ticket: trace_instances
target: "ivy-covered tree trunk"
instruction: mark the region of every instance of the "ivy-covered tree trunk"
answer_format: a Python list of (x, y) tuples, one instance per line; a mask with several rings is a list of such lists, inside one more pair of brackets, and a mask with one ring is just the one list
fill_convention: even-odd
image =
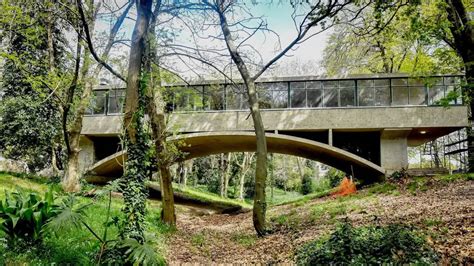
[(133, 238), (142, 243), (144, 240), (144, 222), (146, 206), (147, 189), (144, 182), (149, 178), (149, 172), (146, 165), (148, 148), (143, 125), (146, 105), (145, 94), (147, 83), (146, 75), (142, 75), (142, 64), (145, 52), (145, 40), (151, 16), (151, 12), (152, 0), (141, 0), (137, 2), (137, 18), (134, 30), (132, 36), (128, 70), (125, 107), (124, 121), (125, 139), (127, 154), (122, 181), (122, 190), (124, 201), (124, 206), (123, 211), (125, 215), (125, 223), (121, 233), (123, 238)]

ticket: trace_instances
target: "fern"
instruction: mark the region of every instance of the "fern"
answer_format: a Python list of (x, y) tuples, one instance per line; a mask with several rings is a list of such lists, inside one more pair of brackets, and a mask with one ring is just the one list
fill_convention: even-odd
[(121, 242), (121, 247), (125, 249), (125, 255), (127, 256), (127, 260), (131, 262), (135, 265), (166, 265), (164, 258), (158, 257), (152, 245), (147, 243), (141, 244), (135, 239), (128, 238)]

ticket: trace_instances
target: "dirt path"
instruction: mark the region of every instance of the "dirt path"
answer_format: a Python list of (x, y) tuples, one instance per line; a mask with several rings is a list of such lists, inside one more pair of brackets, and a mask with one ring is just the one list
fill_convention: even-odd
[[(336, 221), (347, 217), (356, 225), (373, 224), (376, 216), (376, 222), (382, 224), (400, 222), (415, 225), (429, 233), (429, 241), (443, 256), (443, 262), (447, 263), (451, 257), (466, 262), (474, 263), (474, 181), (458, 181), (448, 184), (438, 185), (426, 192), (419, 192), (415, 195), (408, 192), (402, 192), (398, 195), (377, 194), (345, 200), (335, 200), (331, 198), (316, 199), (300, 206), (288, 205), (271, 208), (268, 213), (274, 233), (258, 240), (254, 235), (251, 213), (232, 215), (216, 214), (200, 216), (192, 216), (188, 214), (178, 214), (178, 232), (170, 238), (167, 260), (170, 264), (193, 263), (203, 264), (236, 263), (266, 264), (275, 263), (293, 263), (293, 255), (296, 249), (308, 241), (326, 234), (334, 228)], [(330, 211), (318, 210), (318, 206), (327, 205), (329, 200), (335, 203)]]

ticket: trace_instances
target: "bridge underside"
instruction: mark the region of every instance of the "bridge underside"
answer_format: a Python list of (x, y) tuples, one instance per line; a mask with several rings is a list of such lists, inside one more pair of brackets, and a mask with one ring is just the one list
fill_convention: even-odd
[[(278, 134), (266, 133), (268, 152), (292, 155), (318, 161), (341, 170), (349, 174), (353, 171), (356, 178), (370, 182), (376, 180), (385, 174), (385, 170), (381, 167), (363, 158), (338, 148), (318, 142), (302, 138)], [(211, 133), (202, 133), (184, 134), (170, 140), (175, 143), (179, 143), (179, 149), (186, 154), (181, 160), (186, 160), (215, 154), (231, 152), (256, 152), (256, 138), (254, 132), (213, 132)], [(122, 175), (123, 171), (123, 161), (126, 154), (123, 152), (118, 152), (101, 160), (93, 165), (88, 171), (90, 175), (110, 177), (118, 177)]]

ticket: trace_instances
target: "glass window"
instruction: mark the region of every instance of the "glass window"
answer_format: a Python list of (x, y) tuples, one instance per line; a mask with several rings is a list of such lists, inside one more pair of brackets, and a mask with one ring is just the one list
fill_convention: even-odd
[(257, 87), (259, 105), (261, 109), (270, 109), (272, 105), (272, 92), (268, 90), (269, 89), (265, 86), (263, 86), (261, 85)]
[(409, 89), (406, 87), (392, 87), (393, 99), (391, 100), (393, 100), (392, 104), (395, 105), (407, 105), (408, 103)]
[(338, 90), (336, 89), (324, 89), (324, 106), (327, 107), (337, 107), (338, 105)]
[(375, 91), (374, 98), (374, 106), (390, 106), (390, 89), (387, 85), (387, 87), (377, 87), (373, 90)]
[(339, 87), (343, 88), (342, 87), (348, 88), (346, 87), (355, 87), (355, 81), (353, 80), (342, 80), (340, 81), (339, 82)]
[(192, 101), (190, 101), (189, 89), (185, 87), (181, 87), (179, 88), (175, 88), (174, 91), (174, 97), (175, 109), (178, 111), (188, 111), (192, 110)]
[(192, 110), (202, 110), (204, 109), (203, 96), (203, 87), (201, 86), (191, 86), (187, 91), (187, 92), (189, 95), (189, 99)]
[(306, 82), (306, 89), (310, 90), (311, 89), (321, 89), (322, 83), (323, 82), (317, 81), (312, 81), (310, 82)]
[(407, 84), (407, 79), (405, 78), (399, 78), (397, 79), (392, 79), (392, 86), (406, 86)]
[(430, 88), (429, 87), (428, 101), (430, 105), (438, 105), (440, 100), (443, 98), (444, 98), (444, 86), (434, 86)]
[(421, 78), (411, 78), (409, 79), (408, 80), (408, 85), (411, 86), (416, 86), (421, 87), (425, 85), (425, 80)]
[(94, 90), (93, 95), (91, 102), (90, 109), (87, 113), (90, 114), (105, 114), (106, 106), (106, 91), (95, 91)]
[(281, 90), (277, 91), (273, 91), (272, 94), (272, 108), (287, 108), (288, 106), (288, 91), (286, 90)]
[(321, 89), (315, 89), (311, 90), (307, 90), (307, 107), (323, 107), (323, 93)]
[(106, 111), (110, 114), (118, 114), (123, 112), (124, 103), (125, 99), (125, 91), (123, 90), (111, 90), (109, 92), (108, 111)]
[(415, 87), (410, 87), (410, 104), (413, 105), (422, 105), (426, 104), (426, 95), (424, 86), (419, 86)]
[(458, 77), (444, 77), (444, 84), (447, 85), (459, 84), (460, 82), (460, 78)]
[(389, 87), (390, 85), (390, 80), (388, 79), (375, 79), (374, 82), (374, 86), (376, 87), (380, 87), (384, 86)]
[(299, 108), (306, 107), (306, 90), (302, 89), (292, 89), (291, 92), (291, 107)]
[(337, 81), (324, 81), (323, 80), (322, 85), (324, 89), (328, 89), (337, 88), (338, 86)]
[(355, 88), (341, 88), (340, 91), (340, 106), (343, 107), (351, 106), (355, 106), (355, 98), (354, 96), (355, 92)]
[(303, 82), (291, 82), (290, 85), (291, 107), (299, 108), (306, 107), (306, 96), (305, 83)]
[(219, 85), (210, 85), (208, 86), (204, 86), (203, 89), (203, 101), (204, 109), (207, 110), (223, 110), (224, 108), (224, 90), (223, 86)]
[(358, 96), (359, 106), (371, 106), (375, 105), (374, 102), (375, 92), (373, 88), (372, 87), (364, 86), (358, 86)]

